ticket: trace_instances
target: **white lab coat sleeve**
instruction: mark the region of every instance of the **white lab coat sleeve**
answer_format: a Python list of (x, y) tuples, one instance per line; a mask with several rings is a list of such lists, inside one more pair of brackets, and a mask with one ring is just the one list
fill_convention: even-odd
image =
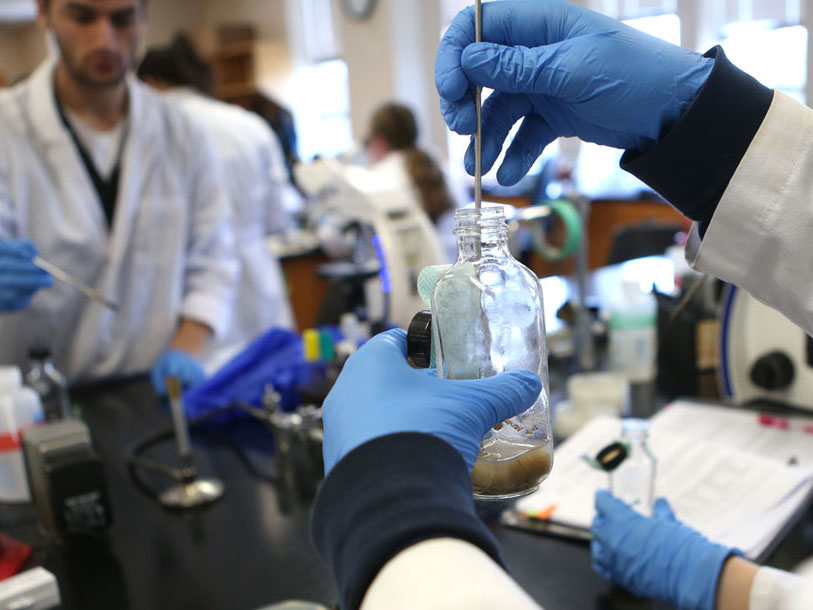
[(492, 559), (482, 550), (471, 543), (451, 538), (439, 538), (425, 541), (412, 546), (399, 553), (382, 568), (368, 589), (360, 610), (455, 610), (540, 610), (540, 606)]
[(181, 317), (194, 320), (208, 325), (217, 337), (222, 337), (228, 328), (234, 299), (238, 270), (238, 264), (235, 254), (232, 214), (222, 177), (222, 169), (216, 161), (209, 138), (203, 131), (199, 131), (200, 144), (193, 146), (195, 153), (192, 188), (189, 235), (184, 280), (184, 295), (180, 313)]
[(14, 239), (17, 233), (14, 207), (9, 190), (8, 181), (9, 181), (8, 166), (5, 156), (5, 152), (0, 149), (0, 239), (7, 240)]
[(749, 604), (749, 610), (804, 610), (809, 607), (804, 600), (810, 601), (813, 597), (813, 574), (808, 573), (806, 576), (795, 574), (769, 567), (761, 567), (757, 572), (751, 588)]
[(749, 291), (756, 298), (777, 309), (808, 332), (813, 332), (813, 273), (810, 256), (810, 240), (813, 233), (813, 111), (777, 90), (766, 116), (735, 172), (716, 209), (702, 242), (693, 238), (687, 251), (689, 262), (698, 270), (715, 276)]

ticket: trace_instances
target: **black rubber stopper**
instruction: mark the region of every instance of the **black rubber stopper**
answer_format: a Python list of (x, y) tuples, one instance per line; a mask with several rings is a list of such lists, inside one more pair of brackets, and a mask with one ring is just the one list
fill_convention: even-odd
[(596, 461), (604, 471), (610, 472), (617, 468), (628, 456), (628, 452), (626, 446), (622, 443), (618, 442), (614, 442), (601, 450), (596, 456)]
[(764, 355), (757, 359), (751, 369), (750, 374), (751, 381), (756, 385), (767, 390), (780, 390), (789, 387), (793, 381), (795, 376), (795, 368), (792, 361), (784, 352), (779, 351), (775, 351)]
[(423, 310), (414, 316), (409, 325), (407, 332), (407, 341), (408, 357), (412, 361), (413, 365), (419, 368), (430, 368), (432, 341), (432, 314), (430, 310)]

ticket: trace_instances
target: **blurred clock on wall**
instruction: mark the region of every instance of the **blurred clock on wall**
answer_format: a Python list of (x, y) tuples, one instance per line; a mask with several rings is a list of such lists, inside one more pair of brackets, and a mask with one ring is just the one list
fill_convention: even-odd
[(349, 18), (360, 21), (369, 18), (375, 8), (376, 0), (340, 0), (345, 13)]

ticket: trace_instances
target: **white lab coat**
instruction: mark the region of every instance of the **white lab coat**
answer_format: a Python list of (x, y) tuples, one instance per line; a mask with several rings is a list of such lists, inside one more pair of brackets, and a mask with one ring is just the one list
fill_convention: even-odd
[(263, 332), (273, 327), (294, 328), (294, 321), (280, 264), (270, 252), (266, 242), (267, 235), (288, 227), (289, 219), (283, 201), (287, 191), (291, 190), (280, 147), (272, 130), (259, 116), (236, 106), (205, 97), (187, 88), (176, 88), (166, 92), (167, 97), (202, 123), (212, 136), (218, 158), (223, 165), (225, 181), (233, 211), (235, 232), (235, 248), (240, 266), (234, 309), (224, 336), (209, 345), (203, 358), (207, 370), (211, 373)]
[[(689, 256), (695, 268), (745, 288), (757, 298), (777, 308), (809, 332), (813, 332), (813, 270), (809, 255), (813, 223), (813, 111), (778, 91), (766, 117), (721, 199), (701, 244), (696, 232), (689, 248)], [(529, 610), (539, 608), (503, 570), (480, 549), (466, 542), (446, 538), (426, 541), (403, 550), (385, 565), (370, 585), (361, 610), (445, 609)], [(750, 593), (750, 610), (808, 610), (813, 596), (813, 564), (798, 575), (765, 567), (758, 571)], [(539, 578), (545, 578), (544, 566), (540, 566)]]
[(119, 192), (112, 232), (108, 230), (98, 196), (77, 151), (55, 108), (53, 84), (53, 60), (44, 62), (28, 80), (0, 95), (0, 239), (32, 239), (42, 256), (104, 293), (121, 306), (118, 314), (92, 302), (71, 288), (58, 283), (37, 293), (26, 311), (0, 315), (0, 363), (21, 363), (29, 347), (42, 344), (51, 348), (56, 365), (73, 381), (147, 372), (170, 341), (181, 316), (207, 324), (219, 335), (224, 333), (231, 309), (236, 271), (229, 207), (207, 135), (182, 112), (129, 76), (129, 134), (123, 153)]
[[(695, 269), (732, 283), (748, 291), (756, 298), (780, 311), (809, 333), (813, 333), (813, 269), (810, 257), (810, 240), (813, 233), (813, 111), (777, 90), (768, 112), (719, 203), (702, 242), (694, 228), (687, 250), (687, 256)], [(762, 568), (752, 588), (750, 610), (798, 610), (809, 608), (813, 593), (813, 569), (804, 580), (779, 571)]]

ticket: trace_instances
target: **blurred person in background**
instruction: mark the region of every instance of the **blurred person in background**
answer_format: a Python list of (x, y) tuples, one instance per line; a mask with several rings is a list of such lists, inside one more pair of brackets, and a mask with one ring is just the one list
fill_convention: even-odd
[[(230, 316), (236, 271), (229, 204), (207, 134), (185, 113), (132, 77), (136, 52), (147, 28), (146, 0), (39, 0), (39, 23), (51, 33), (59, 53), (43, 62), (30, 78), (0, 93), (0, 324), (0, 362), (22, 364), (30, 347), (49, 347), (56, 364), (72, 382), (151, 372), (157, 390), (164, 393), (163, 380), (173, 374), (189, 386), (205, 377), (199, 359), (211, 337), (224, 333)], [(37, 253), (93, 287), (120, 305), (115, 312), (91, 301), (71, 287), (59, 284), (32, 262)]]
[(213, 89), (212, 67), (200, 57), (191, 41), (179, 34), (168, 47), (154, 47), (147, 52), (138, 68), (138, 76), (146, 83), (162, 91), (171, 102), (180, 106), (209, 131), (216, 146), (218, 159), (223, 163), (225, 183), (233, 211), (236, 250), (240, 265), (236, 302), (227, 331), (223, 338), (211, 344), (204, 355), (206, 370), (213, 371), (262, 333), (272, 327), (294, 328), (294, 321), (280, 265), (268, 249), (265, 237), (283, 230), (291, 224), (282, 199), (299, 196), (290, 184), (281, 149), (273, 132), (261, 117), (238, 106), (214, 99), (210, 94)]
[(395, 103), (388, 103), (378, 108), (372, 116), (365, 144), (365, 154), (370, 163), (369, 170), (377, 172), (388, 172), (401, 178), (404, 183), (411, 184), (421, 207), (435, 226), (445, 250), (452, 261), (456, 258), (456, 239), (453, 234), (454, 225), (454, 214), (457, 204), (448, 187), (446, 178), (442, 170), (429, 154), (417, 147), (418, 130), (414, 114), (408, 107)]

